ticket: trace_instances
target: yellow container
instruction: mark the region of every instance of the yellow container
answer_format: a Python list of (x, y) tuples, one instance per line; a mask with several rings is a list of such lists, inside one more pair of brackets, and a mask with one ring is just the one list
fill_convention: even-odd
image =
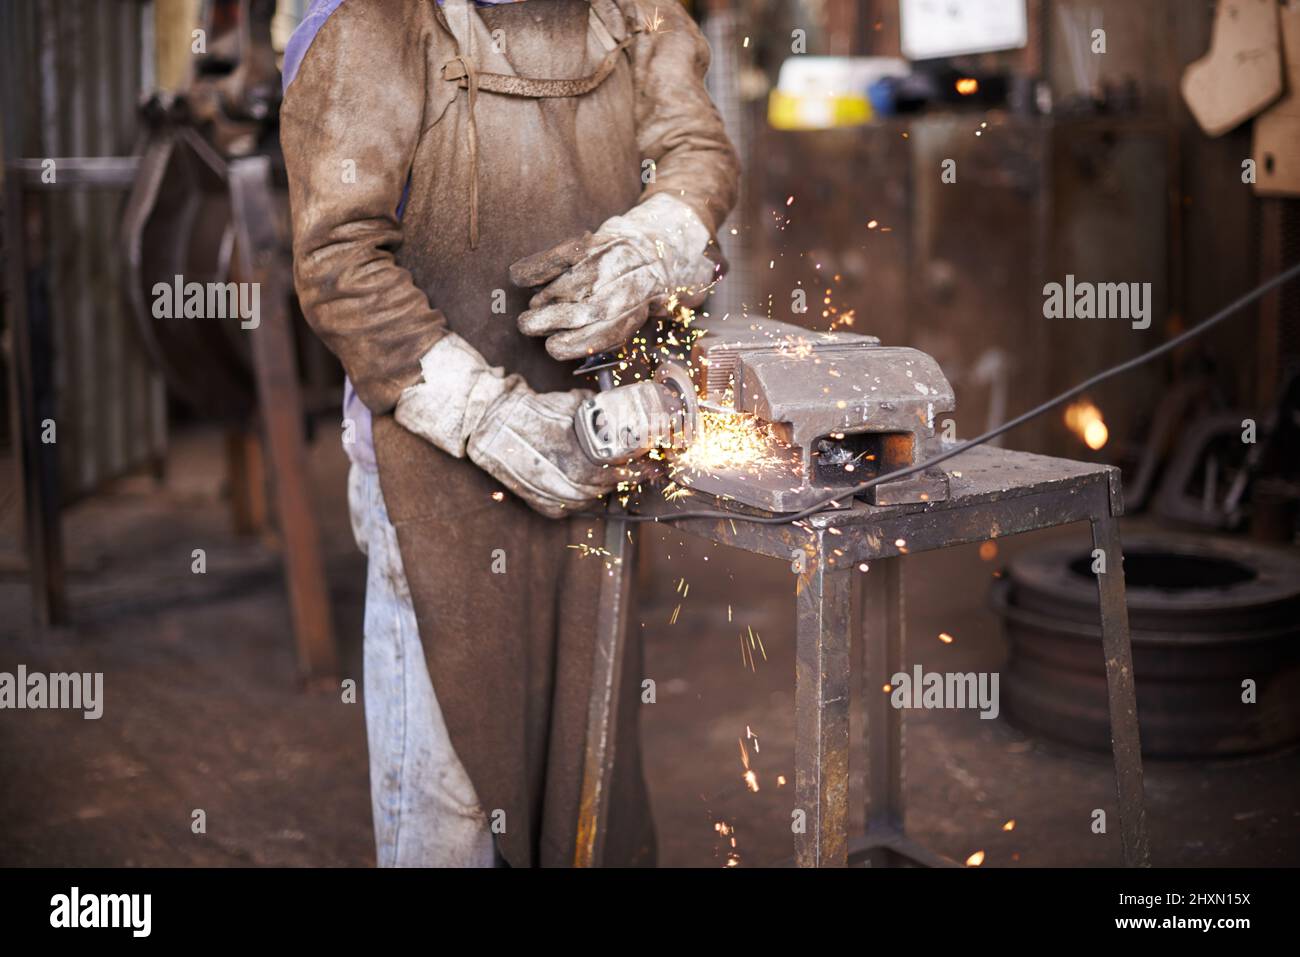
[(862, 125), (870, 122), (873, 116), (872, 108), (866, 97), (858, 95), (811, 95), (791, 94), (775, 89), (769, 94), (768, 115), (769, 124), (774, 128), (785, 130), (821, 129)]

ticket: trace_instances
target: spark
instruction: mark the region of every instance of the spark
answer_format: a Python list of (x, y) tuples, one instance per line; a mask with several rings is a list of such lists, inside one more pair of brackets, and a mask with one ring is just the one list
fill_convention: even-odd
[(977, 79), (970, 77), (963, 77), (956, 80), (955, 87), (957, 93), (963, 96), (968, 96), (978, 92), (979, 84)]
[(783, 775), (778, 775), (776, 781), (778, 787), (783, 787), (787, 782), (787, 778)]
[(678, 618), (682, 605), (679, 603), (674, 610), (671, 616), (669, 623), (670, 625), (674, 625)]
[(979, 548), (979, 556), (982, 561), (991, 561), (998, 555), (998, 549), (996, 543), (989, 541), (984, 541)]
[(1015, 819), (1010, 819), (1004, 823), (1001, 830), (1008, 832), (1015, 830), (1016, 823)]
[(669, 482), (665, 487), (662, 494), (667, 501), (674, 501), (678, 499), (688, 497), (694, 494), (690, 489), (680, 486), (674, 482)]
[(938, 639), (942, 642), (946, 644), (951, 644), (954, 640), (953, 636), (945, 632), (941, 632), (938, 636)]
[(590, 545), (585, 543), (567, 545), (568, 548), (578, 550), (582, 557), (597, 556), (609, 556), (610, 552), (603, 547)]
[(499, 502), (504, 501), (505, 497), (504, 492), (500, 491), (496, 491), (491, 493), (491, 497), (494, 501)]
[(985, 858), (985, 852), (982, 850), (978, 850), (968, 857), (965, 862), (966, 866), (971, 867), (977, 867), (981, 866)]
[(756, 793), (760, 790), (756, 774), (750, 766), (748, 752), (745, 746), (743, 739), (738, 739), (742, 762), (744, 769), (743, 778), (751, 792)]

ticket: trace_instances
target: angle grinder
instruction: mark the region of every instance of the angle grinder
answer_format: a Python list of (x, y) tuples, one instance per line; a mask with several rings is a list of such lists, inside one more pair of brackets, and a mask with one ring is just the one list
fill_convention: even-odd
[(687, 368), (669, 359), (658, 363), (652, 378), (615, 386), (612, 372), (621, 362), (614, 354), (606, 353), (590, 357), (574, 374), (595, 376), (601, 391), (581, 403), (575, 414), (574, 423), (580, 446), (592, 461), (603, 464), (621, 464), (641, 457), (656, 449), (685, 449), (697, 432), (699, 411), (694, 385)]

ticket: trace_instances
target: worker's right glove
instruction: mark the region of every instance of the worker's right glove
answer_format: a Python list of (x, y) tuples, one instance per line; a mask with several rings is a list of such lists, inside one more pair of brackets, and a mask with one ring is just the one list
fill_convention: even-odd
[(536, 394), (518, 375), (504, 376), (502, 368), (492, 366), (469, 344), (454, 333), (447, 333), (421, 359), (424, 380), (404, 390), (395, 409), (395, 421), (449, 454), (468, 458), (539, 512), (554, 519), (606, 495), (635, 474), (626, 468), (595, 464), (582, 452), (574, 428), (574, 415), (579, 404), (591, 394), (585, 390)]

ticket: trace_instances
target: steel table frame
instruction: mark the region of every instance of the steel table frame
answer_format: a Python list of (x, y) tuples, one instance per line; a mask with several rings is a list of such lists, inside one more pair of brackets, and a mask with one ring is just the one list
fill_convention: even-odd
[[(743, 508), (719, 504), (735, 518), (683, 520), (680, 529), (719, 543), (790, 562), (797, 572), (795, 805), (807, 812), (804, 832), (795, 834), (795, 863), (800, 866), (842, 866), (866, 858), (878, 866), (904, 858), (929, 866), (953, 863), (908, 838), (904, 830), (902, 714), (880, 690), (902, 668), (904, 633), (901, 560), (905, 554), (988, 540), (1083, 521), (1091, 524), (1093, 547), (1105, 551), (1107, 572), (1097, 575), (1123, 855), (1126, 866), (1149, 865), (1141, 757), (1118, 519), (1123, 510), (1118, 469), (982, 446), (945, 462), (952, 493), (946, 502), (878, 507), (859, 502), (847, 509), (821, 513), (794, 525), (761, 525), (747, 520)], [(866, 834), (860, 845), (848, 847), (850, 695), (854, 592), (859, 582), (865, 589), (861, 627), (864, 634), (868, 802)], [(703, 506), (700, 495), (669, 503), (651, 491), (632, 504), (633, 511), (665, 514)]]

